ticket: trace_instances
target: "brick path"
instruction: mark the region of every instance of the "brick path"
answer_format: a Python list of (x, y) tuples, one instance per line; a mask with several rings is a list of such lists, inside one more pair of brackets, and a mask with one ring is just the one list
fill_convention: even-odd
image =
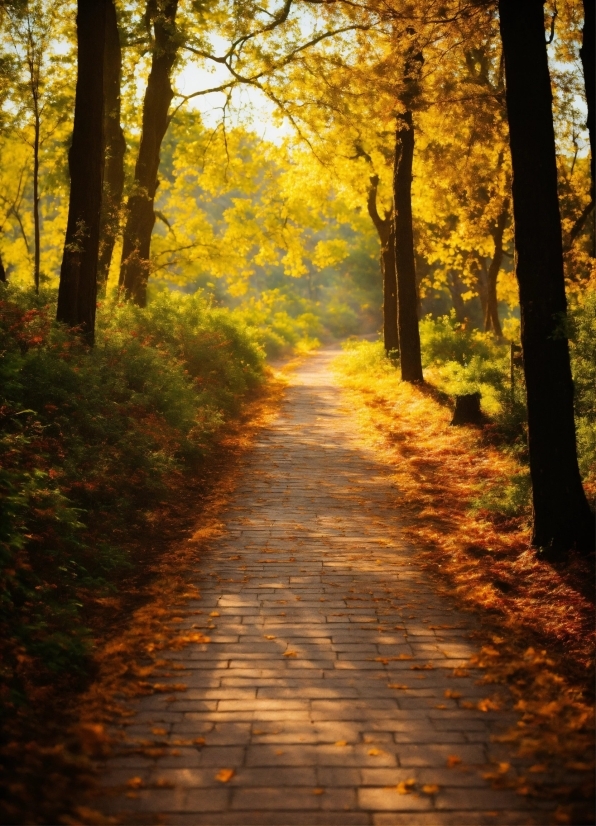
[[(474, 684), (478, 675), (454, 676), (475, 648), (469, 637), (476, 621), (436, 594), (415, 561), (415, 552), (401, 537), (392, 502), (399, 496), (385, 467), (357, 441), (355, 424), (328, 369), (335, 352), (326, 349), (309, 359), (295, 375), (280, 414), (246, 458), (237, 491), (224, 519), (227, 531), (206, 556), (196, 577), (203, 599), (190, 603), (182, 627), (207, 627), (211, 641), (168, 654), (187, 668), (176, 675), (189, 687), (171, 699), (158, 694), (142, 699), (127, 731), (128, 739), (155, 740), (155, 727), (172, 741), (203, 737), (206, 745), (176, 747), (175, 752), (154, 760), (142, 754), (114, 757), (107, 763), (105, 787), (121, 788), (135, 775), (144, 782), (134, 798), (114, 791), (101, 801), (107, 812), (132, 811), (140, 822), (151, 822), (156, 814), (169, 824), (255, 826), (401, 824), (512, 824), (549, 822), (539, 805), (508, 791), (493, 790), (482, 776), (490, 759), (505, 759), (490, 740), (491, 729), (512, 722), (505, 714), (462, 709), (460, 702), (486, 698), (491, 689)], [(221, 768), (236, 772), (227, 784), (215, 779)], [(445, 691), (458, 692), (462, 699), (446, 698)], [(449, 757), (461, 758), (461, 763), (448, 768)]]

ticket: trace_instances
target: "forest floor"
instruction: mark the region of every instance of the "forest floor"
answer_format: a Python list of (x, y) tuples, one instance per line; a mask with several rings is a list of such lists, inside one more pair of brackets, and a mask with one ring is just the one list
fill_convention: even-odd
[[(327, 348), (306, 359), (292, 375), (280, 411), (258, 433), (254, 445), (237, 461), (235, 478), (187, 541), (197, 559), (195, 572), (163, 577), (152, 598), (102, 650), (97, 680), (85, 698), (79, 733), (99, 761), (100, 784), (65, 823), (162, 823), (202, 825), (297, 824), (510, 824), (589, 823), (590, 801), (582, 798), (586, 766), (566, 756), (555, 768), (518, 753), (518, 743), (506, 734), (525, 721), (507, 669), (494, 668), (495, 650), (500, 663), (508, 657), (504, 639), (495, 635), (495, 619), (447, 594), (423, 560), (407, 517), (400, 514), (400, 488), (391, 464), (360, 433), (352, 396), (342, 391), (330, 365), (339, 352)], [(186, 544), (179, 558), (189, 558)]]

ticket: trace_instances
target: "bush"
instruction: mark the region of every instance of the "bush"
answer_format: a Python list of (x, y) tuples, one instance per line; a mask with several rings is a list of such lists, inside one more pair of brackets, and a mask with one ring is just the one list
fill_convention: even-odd
[(54, 672), (84, 672), (90, 639), (80, 616), (88, 595), (114, 592), (118, 578), (131, 564), (119, 540), (124, 532), (144, 523), (146, 515), (179, 479), (210, 452), (224, 423), (238, 412), (247, 394), (263, 380), (263, 352), (253, 331), (232, 312), (213, 308), (201, 297), (161, 293), (147, 309), (106, 303), (98, 311), (97, 345), (90, 351), (73, 332), (54, 322), (54, 295), (48, 292), (38, 295), (0, 286), (0, 380), (4, 393), (0, 409), (0, 627), (5, 648), (2, 668), (13, 698), (20, 694), (18, 671), (29, 657), (39, 661), (39, 679)]
[(590, 290), (584, 294), (583, 299), (570, 313), (571, 329), (571, 349), (575, 394), (578, 452), (580, 468), (584, 477), (592, 488), (592, 493), (596, 487), (596, 290)]

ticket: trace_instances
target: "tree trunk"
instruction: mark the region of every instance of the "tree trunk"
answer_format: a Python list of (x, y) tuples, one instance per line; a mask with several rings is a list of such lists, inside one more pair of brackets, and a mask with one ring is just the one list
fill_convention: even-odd
[(596, 26), (596, 6), (593, 0), (583, 0), (584, 14), (583, 40), (580, 52), (584, 76), (587, 105), (587, 126), (589, 133), (591, 152), (591, 198), (594, 202), (595, 190), (595, 116), (596, 80), (596, 58), (595, 54)]
[(40, 124), (39, 103), (38, 98), (36, 93), (34, 93), (34, 134), (33, 193), (34, 242), (34, 282), (35, 292), (39, 294), (40, 278), (40, 247), (41, 243), (39, 200), (39, 166), (40, 144)]
[(398, 324), (401, 375), (402, 381), (415, 382), (423, 381), (418, 315), (418, 302), (416, 282), (411, 195), (412, 173), (414, 146), (414, 128), (411, 110), (406, 110), (399, 118), (396, 133), (396, 144), (394, 178), (394, 215), (395, 255), (397, 282)]
[(7, 283), (7, 278), (6, 269), (5, 269), (1, 255), (0, 256), (0, 283)]
[(151, 69), (144, 98), (141, 139), (132, 194), (128, 199), (126, 227), (124, 231), (120, 278), (120, 285), (126, 296), (142, 307), (146, 305), (147, 295), (147, 285), (150, 273), (150, 252), (151, 236), (155, 220), (154, 203), (158, 182), (158, 171), (160, 159), (160, 147), (168, 126), (168, 111), (173, 95), (170, 79), (178, 48), (178, 41), (175, 23), (178, 0), (164, 0), (159, 10), (155, 0), (149, 0), (147, 7), (147, 19), (153, 22), (154, 39)]
[(568, 342), (565, 334), (566, 304), (551, 91), (545, 38), (543, 0), (499, 0), (499, 18), (505, 64), (506, 94), (513, 176), (512, 186), (517, 278), (520, 292), (522, 349), (527, 392), (529, 454), (533, 496), (533, 545), (546, 550), (554, 558), (563, 556), (567, 550), (574, 547), (586, 552), (594, 551), (594, 521), (581, 483), (576, 450), (572, 381)]
[(484, 328), (486, 332), (493, 331), (498, 338), (502, 338), (503, 334), (498, 313), (497, 286), (498, 275), (501, 267), (503, 256), (503, 238), (509, 213), (510, 198), (506, 197), (504, 201), (492, 234), (494, 242), (494, 253), (487, 273), (487, 297)]
[(104, 127), (105, 133), (105, 164), (100, 234), (100, 249), (98, 267), (98, 289), (101, 293), (105, 292), (115, 242), (118, 234), (120, 213), (124, 183), (124, 157), (126, 146), (123, 131), (120, 124), (121, 108), (121, 50), (116, 11), (113, 0), (108, 0), (107, 7), (104, 79), (105, 107)]
[(461, 281), (456, 271), (451, 269), (448, 273), (447, 285), (452, 299), (453, 307), (455, 311), (455, 317), (458, 323), (463, 324), (467, 321), (467, 318), (464, 301), (462, 297), (463, 290)]
[(89, 344), (93, 344), (95, 327), (100, 216), (104, 159), (104, 89), (103, 84), (106, 11), (107, 0), (78, 0), (77, 15), (77, 45), (78, 63), (73, 134), (69, 157), (69, 167), (71, 183), (69, 209), (58, 296), (57, 319), (73, 327), (80, 327)]
[(377, 230), (381, 245), (381, 254), (380, 259), (383, 282), (383, 337), (386, 354), (399, 352), (399, 345), (397, 321), (397, 292), (393, 222), (393, 216), (387, 213), (384, 220), (379, 215), (376, 202), (379, 179), (377, 175), (371, 177), (367, 204), (369, 214)]
[(486, 265), (486, 260), (483, 258), (475, 262), (475, 274), (476, 288), (481, 306), (481, 311), (483, 320), (486, 320), (488, 301), (488, 287), (487, 283), (488, 279), (488, 275)]

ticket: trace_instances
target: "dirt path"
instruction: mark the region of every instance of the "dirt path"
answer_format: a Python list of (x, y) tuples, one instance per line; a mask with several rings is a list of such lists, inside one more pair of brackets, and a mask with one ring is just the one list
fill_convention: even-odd
[(456, 676), (475, 649), (470, 637), (475, 620), (435, 594), (424, 573), (415, 566), (415, 552), (401, 537), (393, 503), (399, 495), (386, 469), (358, 441), (354, 419), (346, 409), (328, 366), (337, 353), (327, 349), (311, 357), (295, 374), (280, 414), (246, 458), (237, 490), (224, 518), (227, 533), (210, 549), (196, 578), (203, 598), (188, 605), (181, 627), (207, 629), (211, 640), (166, 655), (185, 664), (174, 680), (189, 686), (172, 697), (156, 695), (142, 699), (127, 729), (128, 739), (186, 741), (204, 737), (205, 745), (181, 746), (159, 759), (142, 754), (114, 757), (107, 763), (105, 786), (123, 788), (131, 777), (139, 778), (137, 791), (106, 794), (101, 807), (112, 813), (131, 812), (145, 824), (160, 814), (166, 823), (200, 826), (234, 825), (349, 824), (513, 824), (550, 822), (538, 803), (508, 791), (493, 790), (482, 777), (490, 760), (512, 760), (490, 740), (491, 730), (512, 723), (509, 714), (463, 708), (460, 703), (484, 699), (491, 689), (474, 684), (479, 675)]

